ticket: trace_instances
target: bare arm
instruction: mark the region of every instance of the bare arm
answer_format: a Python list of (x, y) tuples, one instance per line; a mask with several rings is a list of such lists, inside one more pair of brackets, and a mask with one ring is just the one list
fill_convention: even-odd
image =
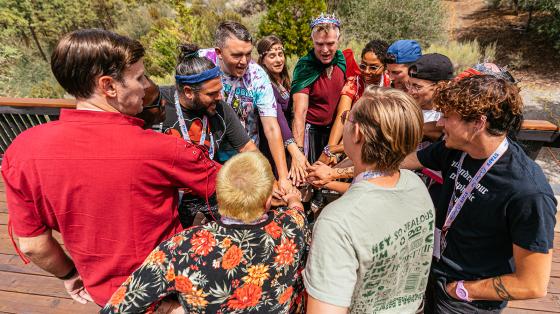
[[(515, 273), (480, 280), (464, 282), (464, 285), (469, 294), (469, 298), (473, 300), (520, 300), (544, 297), (547, 293), (547, 288), (551, 270), (552, 254), (552, 250), (545, 254), (530, 251), (513, 244), (513, 253), (515, 268)], [(447, 285), (447, 290), (452, 297), (457, 298), (455, 291), (457, 283), (453, 282)]]
[(350, 187), (350, 183), (335, 181), (331, 181), (322, 187), (330, 190), (335, 191), (342, 194), (346, 192), (349, 188)]
[(279, 184), (284, 188), (285, 182), (282, 181), (288, 181), (288, 173), (284, 148), (283, 141), (279, 125), (276, 117), (261, 117), (261, 121), (264, 131), (265, 135), (267, 139), (270, 150), (275, 163), (279, 178)]
[(423, 168), (423, 166), (418, 159), (417, 154), (417, 152), (413, 152), (406, 156), (404, 160), (401, 163), (400, 168), (403, 169), (415, 170)]
[(254, 151), (258, 151), (258, 149), (254, 142), (251, 140), (249, 140), (243, 147), (239, 149), (240, 154), (241, 153), (244, 152)]
[(307, 304), (307, 314), (344, 314), (348, 312), (348, 308), (333, 305), (326, 303), (314, 298), (309, 294)]
[[(52, 236), (52, 232), (50, 229), (42, 234), (34, 237), (19, 237), (19, 243), (20, 249), (31, 261), (42, 269), (58, 277), (63, 277), (69, 274), (75, 266), (73, 262), (66, 254), (59, 243)], [(93, 302), (92, 298), (86, 290), (78, 273), (75, 274), (69, 278), (65, 278), (63, 281), (64, 286), (68, 294), (76, 301), (83, 304), (87, 303), (88, 301)]]
[(294, 111), (294, 115), (292, 125), (292, 130), (294, 138), (298, 147), (303, 147), (304, 142), (305, 122), (308, 108), (309, 98), (308, 94), (301, 93), (297, 93), (293, 95)]
[(73, 262), (66, 254), (56, 239), (52, 238), (52, 230), (48, 230), (42, 234), (35, 237), (19, 237), (19, 245), (21, 250), (31, 261), (42, 269), (58, 277), (62, 277), (69, 273), (74, 266)]
[(350, 97), (346, 95), (342, 95), (340, 99), (339, 103), (337, 107), (337, 112), (331, 131), (329, 136), (328, 145), (333, 146), (339, 144), (342, 137), (343, 125), (341, 117), (343, 112), (351, 109), (352, 101)]

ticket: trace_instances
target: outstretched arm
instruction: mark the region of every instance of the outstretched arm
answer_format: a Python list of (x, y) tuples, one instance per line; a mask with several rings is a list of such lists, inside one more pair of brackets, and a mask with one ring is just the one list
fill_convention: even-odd
[(298, 147), (303, 147), (304, 143), (305, 124), (308, 107), (309, 99), (309, 95), (302, 93), (296, 93), (293, 95), (294, 111), (294, 115), (292, 125), (292, 130), (294, 138)]

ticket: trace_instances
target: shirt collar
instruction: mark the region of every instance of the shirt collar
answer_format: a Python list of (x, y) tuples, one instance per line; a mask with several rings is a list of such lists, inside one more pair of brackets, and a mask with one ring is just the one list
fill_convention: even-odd
[(61, 109), (60, 114), (59, 120), (73, 122), (80, 122), (95, 123), (104, 124), (108, 123), (115, 124), (126, 124), (138, 126), (142, 127), (144, 125), (144, 121), (141, 119), (116, 112), (95, 111), (89, 110)]

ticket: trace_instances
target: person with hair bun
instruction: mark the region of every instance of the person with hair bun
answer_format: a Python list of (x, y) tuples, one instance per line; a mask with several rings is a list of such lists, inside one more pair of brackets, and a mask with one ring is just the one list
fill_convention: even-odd
[(433, 245), (434, 207), (425, 186), (415, 173), (407, 170), (399, 170), (399, 165), (406, 156), (415, 150), (422, 136), (422, 113), (412, 98), (400, 90), (369, 86), (351, 110), (343, 112), (342, 119), (344, 123), (343, 137), (344, 151), (354, 164), (356, 173), (351, 186), (345, 194), (324, 208), (314, 225), (312, 244), (303, 277), (308, 294), (307, 313), (414, 313), (422, 301), (427, 281)]
[(310, 235), (300, 199), (301, 195), (296, 188), (283, 192), (282, 197), (288, 206), (271, 210), (271, 204), (274, 179), (269, 162), (260, 152), (248, 152), (235, 155), (224, 164), (217, 177), (217, 196), (221, 218), (204, 225), (195, 226), (177, 234), (154, 249), (142, 265), (123, 283), (100, 313), (142, 313), (154, 308), (159, 300), (169, 295), (176, 295), (186, 313), (304, 313), (304, 289), (301, 275), (306, 261)]
[(444, 113), (437, 124), (443, 128), (444, 139), (408, 156), (402, 166), (409, 169), (428, 168), (443, 172), (443, 184), (440, 196), (436, 203), (436, 216), (434, 254), (430, 281), (426, 295), (425, 313), (448, 313), (451, 308), (457, 313), (500, 313), (508, 301), (538, 298), (546, 296), (551, 267), (557, 201), (540, 167), (526, 155), (519, 144), (509, 138), (507, 134), (518, 132), (523, 118), (523, 103), (518, 87), (505, 79), (489, 75), (478, 75), (447, 83), (436, 91), (433, 102), (436, 109)]
[[(229, 157), (226, 152), (232, 150), (236, 152), (255, 151), (257, 147), (245, 131), (234, 110), (223, 101), (221, 71), (209, 58), (198, 56), (199, 47), (193, 44), (184, 44), (179, 47), (180, 53), (175, 73), (175, 86), (161, 88), (165, 99), (169, 100), (170, 107), (166, 110), (166, 119), (164, 123), (165, 133), (181, 138), (205, 148), (210, 158), (221, 163), (225, 162)], [(213, 213), (208, 211), (207, 203), (200, 203), (191, 198), (191, 194), (187, 193), (183, 196), (179, 211), (181, 222), (184, 227), (191, 226), (198, 211), (202, 211), (209, 219), (214, 220)]]

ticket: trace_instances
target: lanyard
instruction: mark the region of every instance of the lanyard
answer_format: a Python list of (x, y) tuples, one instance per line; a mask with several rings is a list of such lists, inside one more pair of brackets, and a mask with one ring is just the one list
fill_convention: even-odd
[(485, 175), (506, 151), (509, 145), (507, 138), (505, 138), (502, 142), (490, 157), (488, 157), (484, 163), (470, 181), (458, 199), (455, 199), (455, 190), (457, 186), (457, 180), (462, 170), (462, 166), (466, 153), (463, 153), (458, 164), (457, 169), (452, 196), (448, 207), (446, 219), (442, 229), (443, 234), (445, 235), (474, 189)]
[(371, 170), (367, 170), (359, 174), (353, 179), (352, 184), (353, 185), (358, 183), (362, 181), (384, 176), (386, 173), (384, 172)]
[[(181, 133), (182, 133), (183, 139), (187, 141), (193, 143), (189, 135), (182, 110), (180, 105), (177, 91), (176, 90), (174, 95), (175, 101), (175, 107)], [(206, 115), (204, 115), (202, 121), (203, 124), (199, 144), (200, 145), (204, 146), (204, 142), (206, 137), (206, 132), (208, 123), (208, 119)], [(214, 159), (214, 141), (212, 132), (209, 132), (210, 144), (209, 151), (208, 149), (210, 159)]]
[[(233, 83), (228, 96), (227, 99), (226, 103), (232, 107), (233, 109), (233, 98), (235, 94), (236, 89), (239, 82), (240, 78), (237, 78)], [(225, 94), (225, 89), (224, 92)]]

